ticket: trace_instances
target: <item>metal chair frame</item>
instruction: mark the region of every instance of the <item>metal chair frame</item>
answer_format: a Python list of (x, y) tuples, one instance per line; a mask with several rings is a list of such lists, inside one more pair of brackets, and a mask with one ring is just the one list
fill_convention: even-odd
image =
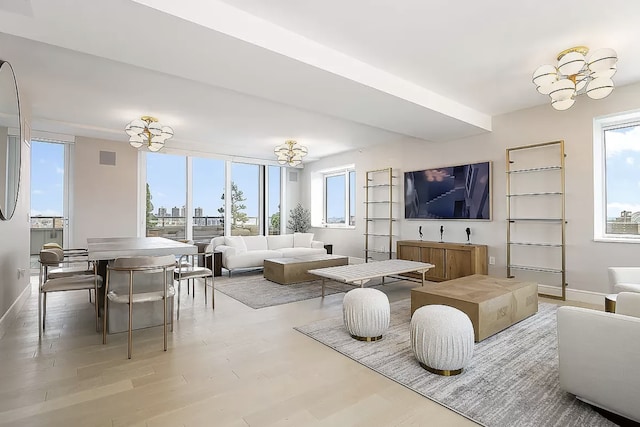
[[(211, 277), (211, 285), (212, 289), (211, 294), (212, 309), (215, 309), (215, 303), (214, 280), (213, 268), (214, 264), (213, 251), (206, 251), (201, 253), (189, 255), (186, 254), (181, 256), (176, 264), (177, 264), (176, 270), (174, 272), (174, 279), (178, 281), (177, 320), (180, 316), (180, 304), (181, 286), (182, 280), (187, 280), (187, 289), (189, 289), (189, 280), (193, 280), (192, 298), (195, 298), (195, 278), (204, 278), (205, 305), (207, 301), (207, 278)], [(207, 258), (211, 258), (211, 262), (212, 270), (205, 267), (195, 267), (193, 260), (194, 257), (202, 258), (205, 266)], [(191, 257), (191, 262), (187, 263), (183, 263)]]
[[(134, 273), (155, 273), (162, 272), (164, 281), (162, 298), (163, 302), (163, 325), (164, 351), (167, 351), (167, 294), (168, 286), (167, 273), (172, 272), (175, 268), (175, 258), (172, 256), (148, 257), (141, 257), (119, 258), (114, 261), (114, 264), (118, 264), (119, 260), (129, 260), (133, 262), (136, 260), (159, 260), (165, 258), (171, 260), (163, 264), (154, 264), (134, 266), (126, 266), (108, 265), (107, 268), (105, 290), (103, 320), (103, 344), (106, 344), (107, 338), (109, 288), (111, 272), (116, 271), (129, 272), (128, 289), (128, 303), (129, 308), (128, 325), (128, 359), (131, 359), (132, 349), (132, 339), (133, 305), (136, 301), (134, 299)], [(157, 299), (144, 300), (148, 303)], [(171, 323), (173, 326), (173, 318)]]
[[(39, 271), (38, 302), (38, 312), (39, 338), (41, 338), (46, 325), (46, 305), (47, 293), (52, 292), (58, 292), (72, 290), (79, 290), (88, 289), (90, 294), (92, 288), (96, 296), (100, 280), (97, 271), (97, 266), (94, 262), (92, 267), (93, 273), (93, 286), (82, 287), (75, 289), (45, 290), (46, 284), (55, 281), (54, 283), (63, 283), (67, 281), (71, 282), (84, 279), (88, 279), (89, 274), (77, 274), (56, 278), (49, 278), (49, 267), (59, 266), (63, 258), (61, 251), (56, 249), (42, 249), (39, 257), (40, 265)], [(96, 323), (96, 331), (99, 331), (99, 312), (97, 303), (97, 299), (94, 299), (94, 307)], [(50, 255), (51, 260), (43, 260), (43, 254), (46, 259), (46, 255)]]

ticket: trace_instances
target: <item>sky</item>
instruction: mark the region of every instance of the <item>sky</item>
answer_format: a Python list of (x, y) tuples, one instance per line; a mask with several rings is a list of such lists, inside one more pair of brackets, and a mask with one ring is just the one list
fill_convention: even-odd
[(634, 212), (640, 211), (640, 126), (632, 126), (618, 129), (607, 130), (605, 134), (606, 164), (606, 190), (607, 218), (619, 217), (622, 210)]
[(329, 196), (327, 203), (327, 222), (332, 223), (339, 219), (342, 223), (344, 221), (345, 211), (345, 175), (337, 175), (326, 178), (326, 192)]
[[(31, 216), (63, 216), (64, 158), (64, 144), (49, 143), (33, 141), (31, 153), (32, 157), (31, 180)], [(162, 153), (147, 153), (147, 178), (152, 196), (153, 211), (156, 215), (159, 207), (165, 207), (170, 216), (172, 207), (180, 208), (186, 204), (186, 161), (184, 156), (171, 155)], [(193, 157), (193, 208), (202, 207), (204, 216), (219, 216), (217, 209), (224, 205), (221, 196), (224, 190), (224, 174), (225, 160)], [(232, 180), (244, 194), (247, 216), (258, 216), (259, 165), (232, 163), (231, 174)], [(327, 204), (329, 218), (344, 218), (344, 179), (329, 180), (328, 189), (330, 199)], [(280, 187), (279, 166), (269, 166), (269, 216), (278, 211)], [(355, 179), (351, 183), (352, 205), (355, 201)]]
[[(153, 212), (157, 214), (159, 207), (165, 207), (170, 216), (172, 207), (180, 208), (186, 204), (186, 164), (185, 157), (160, 153), (147, 153), (147, 181), (150, 187), (154, 208)], [(224, 201), (220, 198), (224, 191), (224, 176), (225, 160), (206, 158), (193, 158), (192, 166), (193, 172), (192, 184), (193, 188), (193, 208), (202, 207), (204, 216), (219, 216), (218, 209), (223, 206)], [(245, 213), (252, 218), (259, 215), (259, 166), (254, 164), (232, 163), (231, 172), (231, 178), (247, 200), (242, 203), (246, 205)], [(277, 212), (279, 203), (279, 199), (273, 195), (278, 195), (280, 191), (279, 167), (269, 166), (268, 170), (271, 175), (277, 177), (269, 180), (270, 187), (269, 214)]]
[(63, 216), (63, 207), (64, 167), (64, 144), (47, 143), (32, 141), (31, 152), (32, 159), (31, 176), (31, 216)]

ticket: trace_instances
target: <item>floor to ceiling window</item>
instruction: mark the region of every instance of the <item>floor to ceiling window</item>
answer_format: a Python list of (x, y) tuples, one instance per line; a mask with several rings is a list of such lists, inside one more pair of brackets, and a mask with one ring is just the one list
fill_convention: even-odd
[(147, 179), (146, 184), (146, 236), (155, 236), (164, 237), (176, 240), (182, 240), (186, 238), (186, 192), (186, 158), (182, 156), (172, 155), (161, 153), (147, 153), (146, 162)]
[(231, 235), (257, 235), (261, 234), (260, 208), (261, 204), (260, 195), (261, 182), (260, 175), (261, 165), (241, 163), (231, 163), (231, 189), (230, 212), (227, 216), (231, 223)]
[(197, 241), (210, 239), (214, 237), (224, 235), (224, 201), (225, 179), (225, 161), (218, 159), (193, 157), (192, 162), (192, 198), (193, 216), (192, 239)]
[[(231, 235), (281, 234), (280, 214), (281, 210), (282, 168), (278, 166), (265, 166), (257, 164), (237, 163), (220, 159), (174, 155), (162, 153), (146, 153), (146, 174), (145, 203), (146, 235), (165, 237), (178, 240), (206, 241), (225, 234), (225, 228), (230, 230)], [(225, 199), (230, 188), (229, 200)]]
[(282, 168), (278, 166), (268, 166), (267, 183), (268, 187), (267, 196), (267, 214), (268, 234), (273, 235), (281, 234), (281, 172)]
[(45, 142), (33, 140), (31, 144), (31, 209), (30, 213), (31, 221), (31, 254), (37, 254), (45, 243), (55, 242), (62, 246), (67, 246), (65, 231), (68, 227), (65, 205), (65, 173), (66, 169), (65, 164), (67, 145), (62, 143)]

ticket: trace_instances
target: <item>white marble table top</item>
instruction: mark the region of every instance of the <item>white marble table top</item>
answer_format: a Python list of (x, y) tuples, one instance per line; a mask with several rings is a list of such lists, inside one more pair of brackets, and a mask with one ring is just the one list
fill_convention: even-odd
[(126, 256), (149, 256), (195, 254), (197, 253), (197, 246), (179, 242), (170, 239), (159, 237), (120, 237), (116, 238), (87, 238), (89, 260), (109, 260)]
[(411, 272), (418, 272), (424, 275), (425, 272), (434, 267), (434, 264), (398, 259), (387, 260), (358, 264), (330, 267), (309, 270), (308, 273), (346, 283), (352, 283), (363, 282), (374, 278)]

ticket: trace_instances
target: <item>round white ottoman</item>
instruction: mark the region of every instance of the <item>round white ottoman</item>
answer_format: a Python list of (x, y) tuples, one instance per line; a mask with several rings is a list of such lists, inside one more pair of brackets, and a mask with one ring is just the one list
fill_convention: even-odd
[(415, 311), (411, 319), (410, 329), (412, 349), (416, 358), (424, 369), (436, 374), (448, 376), (460, 374), (471, 359), (474, 348), (474, 332), (472, 322), (465, 313), (453, 307), (441, 305), (428, 305), (419, 308)]
[(346, 293), (343, 302), (343, 313), (344, 323), (349, 334), (354, 338), (363, 341), (375, 341), (381, 339), (383, 334), (388, 328), (390, 320), (390, 307), (388, 297), (382, 292), (378, 290), (370, 288), (356, 288)]

